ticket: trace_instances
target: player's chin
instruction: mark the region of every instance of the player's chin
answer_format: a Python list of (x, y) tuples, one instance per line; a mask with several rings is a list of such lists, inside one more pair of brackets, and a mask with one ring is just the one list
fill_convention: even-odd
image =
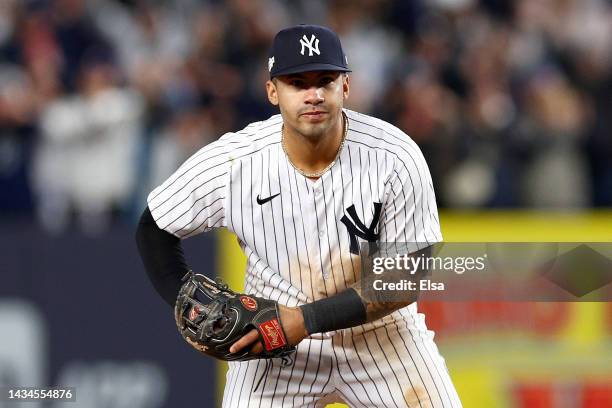
[(307, 123), (302, 126), (302, 134), (308, 136), (312, 138), (316, 138), (320, 137), (325, 134), (328, 128), (324, 122), (319, 123)]
[(324, 130), (328, 128), (331, 122), (330, 115), (326, 113), (321, 115), (301, 115), (300, 120), (303, 129), (308, 129), (313, 132), (319, 132)]

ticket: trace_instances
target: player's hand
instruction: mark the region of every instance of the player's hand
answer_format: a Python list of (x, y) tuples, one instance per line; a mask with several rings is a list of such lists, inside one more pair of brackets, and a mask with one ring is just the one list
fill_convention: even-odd
[[(287, 342), (291, 345), (296, 345), (309, 335), (307, 334), (305, 326), (302, 311), (299, 307), (294, 307), (292, 308), (279, 305), (279, 313), (283, 329), (287, 338)], [(259, 335), (257, 330), (253, 329), (233, 344), (230, 348), (230, 352), (234, 353), (239, 351), (250, 345), (252, 353), (258, 354), (263, 351), (263, 346), (259, 340)]]

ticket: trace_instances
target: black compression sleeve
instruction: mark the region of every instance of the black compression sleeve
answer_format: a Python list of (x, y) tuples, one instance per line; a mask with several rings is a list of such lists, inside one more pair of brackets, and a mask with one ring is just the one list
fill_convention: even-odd
[(167, 303), (174, 307), (177, 295), (182, 284), (181, 279), (189, 269), (186, 263), (180, 239), (158, 227), (147, 206), (141, 217), (136, 233), (137, 246), (148, 276), (154, 287), (157, 291)]
[(366, 322), (366, 308), (361, 298), (354, 289), (349, 288), (333, 296), (300, 306), (302, 310), (303, 314), (306, 331), (311, 334), (343, 329), (356, 326)]

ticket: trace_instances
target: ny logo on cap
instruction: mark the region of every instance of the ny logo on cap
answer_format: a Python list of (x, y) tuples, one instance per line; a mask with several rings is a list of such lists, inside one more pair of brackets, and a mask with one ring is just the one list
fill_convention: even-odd
[(319, 43), (319, 39), (316, 38), (314, 34), (313, 33), (309, 41), (305, 34), (300, 40), (301, 48), (301, 55), (304, 55), (305, 49), (306, 46), (309, 50), (309, 56), (313, 56), (313, 52), (317, 54), (318, 55), (320, 55), (319, 46), (318, 48)]

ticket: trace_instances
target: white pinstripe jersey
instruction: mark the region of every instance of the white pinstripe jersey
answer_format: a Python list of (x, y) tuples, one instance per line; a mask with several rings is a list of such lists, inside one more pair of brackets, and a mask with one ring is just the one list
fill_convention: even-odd
[[(227, 134), (203, 148), (186, 161), (170, 178), (150, 193), (148, 200), (150, 210), (159, 227), (182, 239), (219, 227), (225, 227), (236, 234), (248, 260), (245, 282), (245, 292), (275, 300), (287, 306), (294, 306), (338, 293), (359, 279), (359, 256), (351, 252), (351, 224), (363, 231), (369, 226), (382, 242), (411, 242), (434, 243), (442, 240), (433, 187), (428, 167), (418, 146), (402, 131), (382, 120), (345, 109), (348, 120), (348, 131), (345, 143), (336, 163), (315, 182), (296, 172), (281, 147), (281, 115), (276, 115), (264, 121), (252, 123), (240, 131)], [(394, 319), (406, 313), (417, 313), (414, 304), (385, 318)], [(377, 205), (381, 207), (379, 219), (375, 219)], [(364, 242), (354, 233), (352, 239)]]

